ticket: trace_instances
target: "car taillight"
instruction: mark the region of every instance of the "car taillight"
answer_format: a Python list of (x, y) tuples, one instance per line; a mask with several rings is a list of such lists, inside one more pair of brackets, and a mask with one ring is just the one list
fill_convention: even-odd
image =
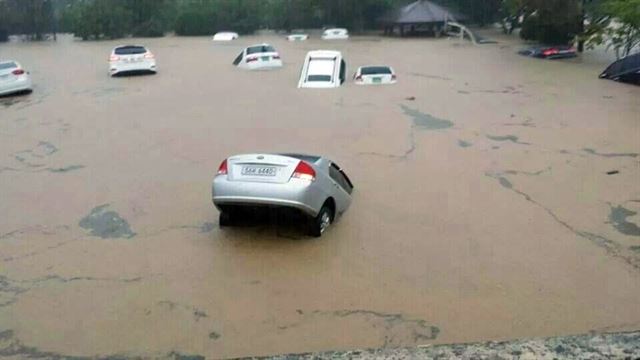
[(543, 55), (546, 56), (548, 56), (558, 54), (558, 50), (554, 48), (550, 49), (547, 49), (543, 51)]
[(258, 59), (257, 57), (248, 57), (246, 60), (247, 63), (255, 61), (259, 60)]
[(111, 55), (110, 57), (110, 61), (117, 61), (121, 58), (119, 56), (115, 55)]
[(363, 77), (362, 79), (362, 75), (357, 75), (359, 76), (356, 76), (355, 80), (358, 81), (362, 81)]
[(218, 170), (217, 175), (227, 175), (228, 173), (227, 162), (226, 158), (220, 165)]
[(394, 74), (392, 74), (391, 77), (392, 80), (396, 80), (396, 75)]
[(22, 75), (26, 72), (22, 69), (17, 69), (12, 71), (12, 74), (17, 75)]
[(155, 58), (154, 57), (154, 54), (150, 52), (147, 52), (144, 56), (144, 58), (151, 59)]
[(293, 173), (292, 178), (296, 178), (304, 180), (313, 181), (315, 180), (315, 177), (316, 173), (314, 169), (309, 164), (304, 161), (300, 161)]

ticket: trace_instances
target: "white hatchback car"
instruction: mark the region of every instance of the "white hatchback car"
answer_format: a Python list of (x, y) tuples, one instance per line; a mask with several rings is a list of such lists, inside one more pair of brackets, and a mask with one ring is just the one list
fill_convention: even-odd
[(139, 45), (124, 45), (113, 48), (109, 61), (109, 72), (111, 76), (118, 75), (116, 74), (143, 72), (156, 73), (157, 71), (156, 60), (153, 53), (143, 46)]
[(371, 85), (392, 84), (396, 84), (396, 75), (394, 71), (391, 67), (387, 66), (364, 66), (359, 68), (354, 75), (354, 80), (356, 84), (361, 85)]
[(29, 73), (25, 70), (22, 67), (17, 61), (0, 61), (0, 95), (5, 95), (20, 92), (28, 92), (32, 91), (32, 82)]
[(238, 39), (239, 37), (238, 33), (234, 32), (230, 32), (226, 31), (228, 32), (219, 32), (214, 35), (212, 40), (215, 41), (230, 41)]
[(251, 69), (249, 70), (262, 69), (278, 68), (283, 66), (283, 64), (279, 54), (272, 45), (264, 43), (250, 46), (244, 49), (236, 58), (233, 63), (240, 68)]
[(331, 29), (326, 29), (323, 33), (321, 37), (324, 40), (344, 40), (349, 38), (349, 34), (347, 29), (343, 28), (329, 28)]
[(341, 52), (328, 50), (317, 50), (308, 52), (303, 65), (298, 85), (298, 88), (335, 88), (340, 86), (345, 82), (346, 64), (342, 56)]

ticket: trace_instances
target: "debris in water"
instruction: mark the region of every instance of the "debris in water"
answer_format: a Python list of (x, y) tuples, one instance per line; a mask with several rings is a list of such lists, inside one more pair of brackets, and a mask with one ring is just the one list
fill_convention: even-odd
[(91, 236), (97, 236), (104, 239), (112, 238), (133, 238), (136, 234), (132, 232), (127, 221), (121, 217), (117, 212), (111, 210), (107, 211), (109, 204), (105, 204), (94, 208), (89, 215), (80, 220), (79, 226), (90, 231)]
[(73, 165), (69, 166), (60, 168), (50, 168), (46, 169), (50, 172), (57, 173), (64, 173), (69, 172), (75, 170), (81, 169), (85, 167), (84, 165)]
[(531, 145), (530, 143), (522, 142), (520, 142), (518, 137), (513, 135), (498, 136), (490, 135), (486, 135), (487, 138), (494, 141), (508, 141), (516, 144), (527, 145)]
[(458, 140), (458, 145), (463, 148), (466, 148), (472, 146), (472, 143), (462, 140)]
[(615, 157), (628, 157), (635, 158), (639, 156), (640, 154), (636, 153), (599, 153), (598, 151), (591, 148), (582, 148), (583, 151), (593, 155), (604, 157), (610, 157), (608, 158)]
[(439, 130), (449, 128), (453, 126), (453, 122), (449, 121), (450, 120), (439, 119), (428, 114), (423, 113), (415, 109), (412, 109), (404, 105), (400, 105), (403, 110), (405, 114), (413, 118), (414, 127), (415, 126), (422, 129), (433, 130)]
[(620, 206), (616, 207), (611, 207), (609, 218), (610, 222), (617, 231), (625, 235), (634, 236), (640, 236), (640, 227), (633, 223), (627, 221), (627, 218), (634, 216), (638, 213)]
[(612, 170), (614, 171), (609, 171), (605, 174), (609, 175), (612, 175), (619, 174), (619, 171), (618, 170)]
[(413, 101), (417, 98), (415, 96), (411, 96), (406, 98), (405, 99), (405, 100), (412, 101)]

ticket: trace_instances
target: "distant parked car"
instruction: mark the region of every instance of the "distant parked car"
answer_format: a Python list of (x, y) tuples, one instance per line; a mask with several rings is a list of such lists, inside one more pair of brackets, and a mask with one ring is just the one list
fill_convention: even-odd
[(350, 206), (352, 199), (353, 184), (343, 170), (335, 163), (323, 157), (297, 154), (248, 154), (231, 156), (221, 163), (212, 185), (212, 201), (220, 212), (219, 223), (221, 227), (233, 225), (237, 219), (239, 210), (249, 207), (265, 207), (294, 209), (307, 217), (309, 234), (315, 237), (320, 237), (334, 221), (338, 219)]
[(616, 81), (640, 85), (640, 52), (638, 53), (627, 56), (616, 61), (609, 66), (600, 74), (600, 78), (608, 79)]
[(0, 95), (6, 95), (21, 92), (32, 92), (32, 83), (30, 75), (17, 61), (0, 61)]
[(230, 41), (238, 39), (239, 37), (238, 33), (234, 32), (219, 32), (214, 35), (212, 40), (215, 41)]
[(346, 64), (340, 51), (319, 50), (308, 52), (305, 59), (298, 84), (298, 88), (333, 88), (341, 86), (345, 82), (346, 68)]
[(287, 35), (287, 37), (286, 37), (288, 41), (304, 41), (308, 39), (309, 35), (303, 31), (301, 30), (293, 30), (291, 34)]
[(139, 73), (144, 72), (153, 73), (157, 73), (156, 60), (154, 54), (142, 45), (123, 45), (122, 46), (118, 46), (112, 50), (109, 61), (109, 72), (111, 76), (127, 73)]
[(347, 29), (341, 28), (331, 28), (324, 30), (324, 31), (321, 37), (324, 40), (342, 40), (347, 39), (349, 38), (349, 34)]
[(394, 71), (391, 67), (387, 66), (364, 66), (359, 68), (354, 75), (354, 80), (356, 84), (363, 85), (393, 84), (397, 83), (396, 82), (396, 75)]
[(518, 52), (521, 55), (538, 58), (547, 59), (557, 59), (572, 58), (577, 57), (577, 53), (576, 49), (572, 46), (566, 45), (562, 45), (558, 46), (540, 46), (524, 49)]
[(236, 58), (233, 63), (235, 65), (241, 68), (252, 69), (260, 69), (277, 68), (282, 67), (283, 64), (279, 54), (274, 47), (265, 43), (250, 46), (244, 49)]

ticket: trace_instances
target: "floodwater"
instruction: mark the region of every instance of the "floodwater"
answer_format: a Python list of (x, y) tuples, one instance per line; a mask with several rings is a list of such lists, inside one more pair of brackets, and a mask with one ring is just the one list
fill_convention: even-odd
[[(388, 347), (640, 329), (640, 157), (640, 88), (596, 78), (607, 63), (593, 58), (554, 62), (519, 57), (515, 40), (477, 47), (448, 40), (355, 38), (346, 42), (287, 42), (280, 38), (254, 36), (226, 44), (214, 44), (204, 37), (82, 42), (63, 37), (56, 43), (14, 43), (0, 45), (0, 57), (18, 59), (32, 74), (36, 87), (31, 95), (0, 99), (0, 354), (7, 356), (73, 356), (174, 357), (200, 355), (213, 358), (366, 347)], [(307, 238), (294, 227), (272, 222), (221, 230), (210, 197), (210, 183), (222, 159), (231, 154), (260, 151), (324, 154), (343, 166), (356, 186), (352, 208), (322, 239)], [(351, 74), (358, 65), (389, 64), (398, 72), (398, 85), (384, 87), (347, 86), (327, 91), (295, 88), (305, 52), (321, 48), (343, 50)], [(107, 77), (107, 58), (112, 47), (122, 42), (145, 43), (158, 57), (158, 75), (115, 78)], [(281, 52), (285, 68), (267, 73), (236, 70), (230, 63), (244, 45), (268, 41)]]

